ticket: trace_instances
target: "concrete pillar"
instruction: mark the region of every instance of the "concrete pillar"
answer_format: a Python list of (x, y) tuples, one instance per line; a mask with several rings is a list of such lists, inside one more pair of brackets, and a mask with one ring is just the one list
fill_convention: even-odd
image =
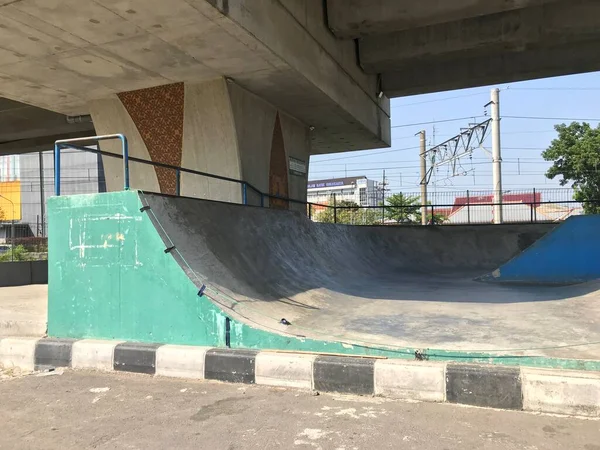
[[(245, 181), (266, 194), (306, 201), (307, 174), (303, 174), (296, 169), (304, 163), (307, 171), (310, 152), (309, 127), (224, 77), (201, 83), (179, 83), (122, 93), (110, 98), (90, 102), (90, 109), (97, 134), (124, 133), (130, 141), (130, 156)], [(185, 196), (238, 203), (242, 201), (242, 187), (235, 183), (182, 172), (181, 179), (181, 195)], [(174, 195), (176, 191), (176, 174), (174, 170), (135, 163), (131, 163), (131, 188)], [(123, 179), (121, 160), (103, 156), (109, 192), (122, 189)], [(270, 200), (264, 197), (264, 206), (305, 211), (305, 206), (279, 200)], [(101, 149), (120, 155), (120, 145), (116, 142), (102, 142)], [(260, 196), (247, 188), (248, 204), (260, 205)], [(290, 171), (290, 158), (292, 158), (294, 170)]]

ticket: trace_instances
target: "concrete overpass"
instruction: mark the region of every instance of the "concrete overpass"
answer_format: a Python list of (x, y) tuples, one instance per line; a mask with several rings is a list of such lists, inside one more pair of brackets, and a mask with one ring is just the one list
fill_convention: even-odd
[[(20, 121), (0, 129), (0, 151), (7, 152), (19, 142), (20, 149), (37, 148), (44, 136), (85, 133), (94, 128), (97, 133), (124, 132), (131, 140), (133, 156), (246, 180), (265, 192), (305, 199), (306, 179), (288, 173), (289, 158), (308, 163), (309, 155), (390, 146), (389, 97), (589, 71), (599, 70), (600, 1), (590, 0), (262, 0), (5, 0), (0, 1), (0, 95), (19, 110)], [(133, 170), (132, 185), (154, 191), (174, 192), (174, 173), (148, 167)], [(239, 191), (189, 176), (183, 180), (183, 194), (226, 200), (239, 198)], [(108, 185), (117, 188), (120, 184), (119, 162), (107, 160)], [(65, 115), (89, 115), (93, 120), (68, 123)], [(0, 123), (16, 114), (13, 107), (0, 110)], [(118, 147), (104, 146), (105, 150), (118, 152)]]

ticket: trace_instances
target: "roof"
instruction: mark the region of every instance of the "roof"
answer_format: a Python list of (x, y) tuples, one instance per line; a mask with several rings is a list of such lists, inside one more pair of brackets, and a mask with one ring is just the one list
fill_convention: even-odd
[(310, 189), (328, 187), (347, 186), (357, 182), (357, 180), (366, 179), (368, 178), (365, 176), (358, 176), (356, 177), (350, 177), (330, 179), (320, 180), (312, 180), (308, 181), (307, 188)]

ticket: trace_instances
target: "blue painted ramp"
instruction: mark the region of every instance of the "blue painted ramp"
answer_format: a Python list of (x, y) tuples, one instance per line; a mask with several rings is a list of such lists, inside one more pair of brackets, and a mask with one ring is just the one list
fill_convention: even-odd
[(600, 278), (600, 215), (590, 215), (588, 216), (575, 216), (568, 219), (561, 225), (538, 241), (526, 250), (491, 273), (478, 278), (479, 281), (527, 284), (554, 285), (565, 285), (582, 283)]

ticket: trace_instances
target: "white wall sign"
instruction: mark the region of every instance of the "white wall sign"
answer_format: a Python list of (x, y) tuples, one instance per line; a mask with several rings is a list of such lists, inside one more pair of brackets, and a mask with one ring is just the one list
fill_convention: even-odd
[(307, 175), (307, 166), (306, 162), (292, 157), (289, 157), (289, 170), (290, 174), (303, 177)]

